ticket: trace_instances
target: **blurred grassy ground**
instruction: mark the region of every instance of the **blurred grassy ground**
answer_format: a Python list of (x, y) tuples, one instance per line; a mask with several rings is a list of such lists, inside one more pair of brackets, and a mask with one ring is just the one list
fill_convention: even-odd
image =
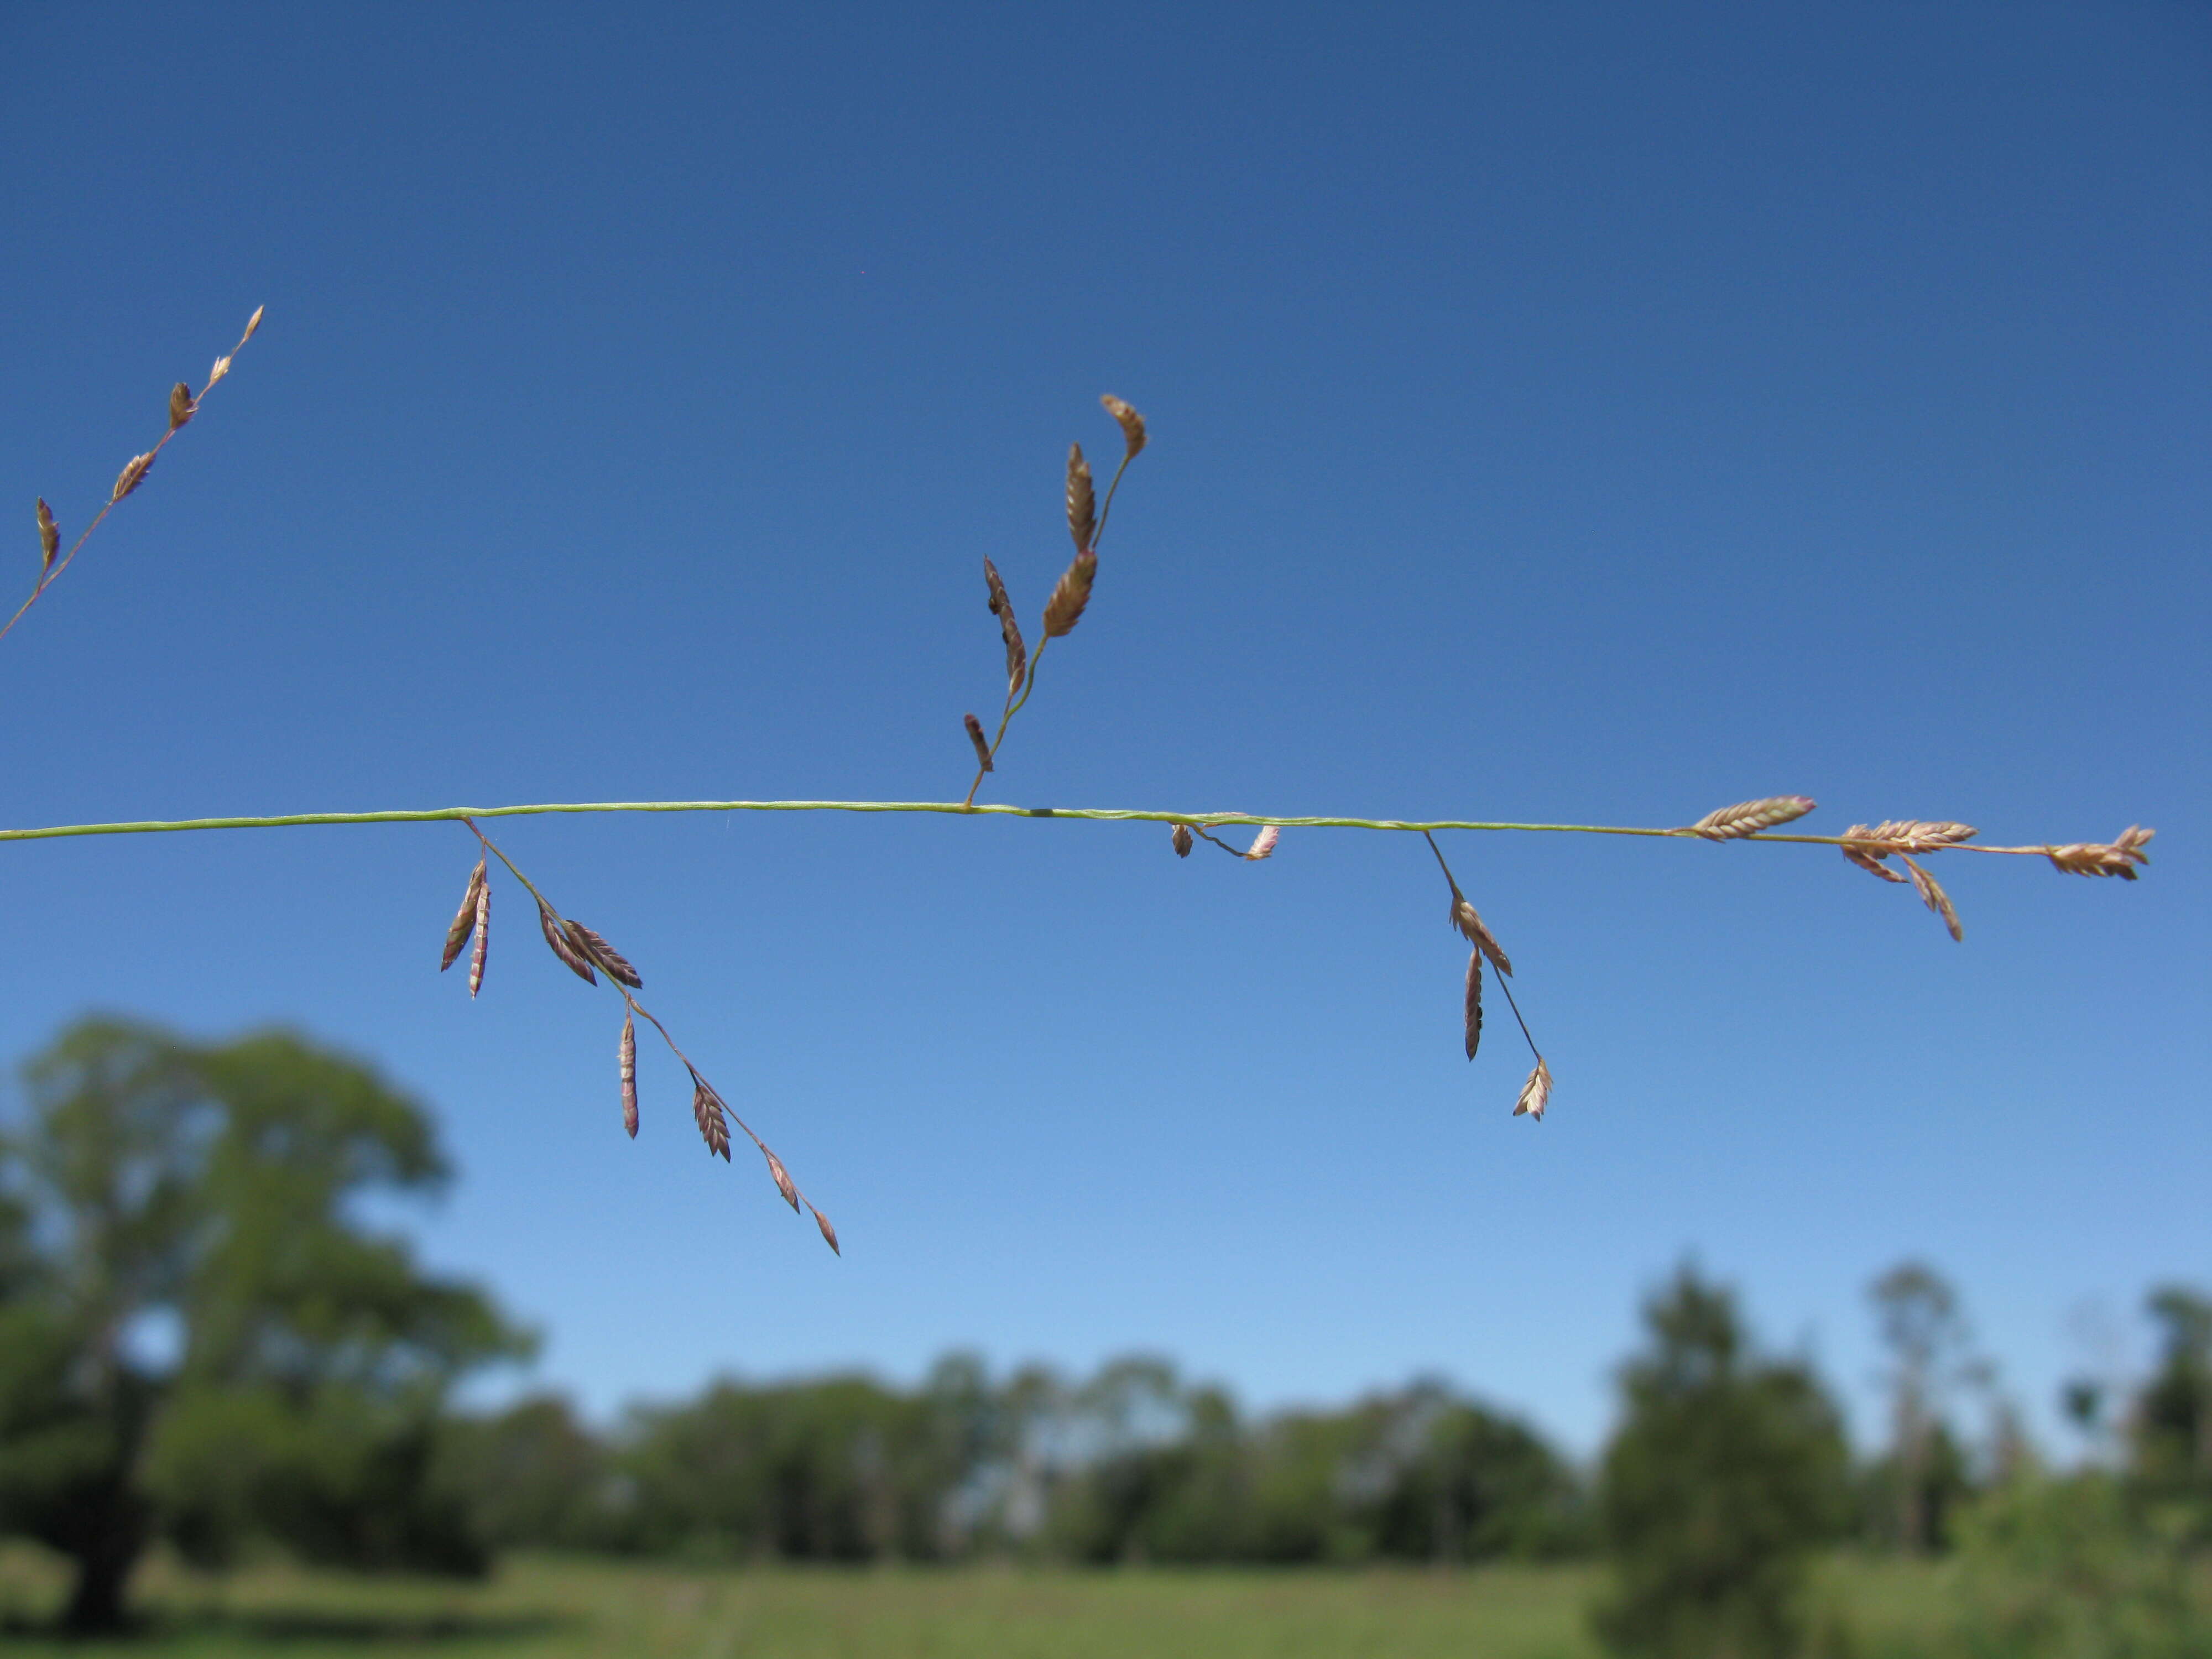
[[(215, 1580), (153, 1561), (134, 1587), (149, 1628), (134, 1640), (66, 1644), (29, 1629), (57, 1605), (66, 1577), (52, 1557), (0, 1547), (0, 1644), (11, 1659), (167, 1659), (211, 1656), (541, 1659), (672, 1655), (711, 1659), (1346, 1659), (1400, 1655), (1405, 1659), (1595, 1659), (1583, 1612), (1601, 1577), (1585, 1567), (1503, 1567), (1449, 1573), (1127, 1570), (1097, 1573), (976, 1568), (953, 1570), (693, 1569), (547, 1557), (516, 1557), (486, 1585), (348, 1577), (265, 1565)], [(1942, 1568), (1839, 1560), (1825, 1575), (1826, 1595), (1845, 1613), (1868, 1658), (1928, 1651), (1946, 1624)]]

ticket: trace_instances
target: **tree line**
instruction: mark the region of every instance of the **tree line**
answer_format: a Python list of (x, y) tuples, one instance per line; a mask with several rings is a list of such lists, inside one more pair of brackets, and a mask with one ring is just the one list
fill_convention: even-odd
[(124, 1020), (82, 1022), (30, 1062), (0, 1140), (0, 1531), (37, 1538), (76, 1563), (67, 1623), (88, 1630), (122, 1622), (131, 1568), (157, 1539), (208, 1566), (274, 1542), (307, 1559), (362, 1568), (481, 1573), (503, 1547), (559, 1548), (709, 1561), (947, 1562), (988, 1557), (1079, 1564), (1441, 1565), (1603, 1555), (1613, 1565), (1597, 1627), (1622, 1654), (1789, 1653), (1807, 1639), (1806, 1563), (1839, 1542), (2009, 1564), (1992, 1618), (2066, 1636), (2068, 1619), (2191, 1616), (2185, 1580), (2212, 1539), (2212, 1301), (2179, 1285), (2154, 1292), (2159, 1367), (2125, 1398), (2086, 1382), (2068, 1389), (2067, 1407), (2105, 1449), (2092, 1467), (2060, 1477), (2042, 1470), (1942, 1276), (1907, 1262), (1870, 1287), (1892, 1405), (1885, 1449), (1855, 1459), (1831, 1391), (1806, 1359), (1760, 1348), (1732, 1293), (1686, 1266), (1648, 1300), (1641, 1345), (1620, 1370), (1620, 1418), (1596, 1466), (1580, 1468), (1527, 1423), (1430, 1380), (1336, 1408), (1249, 1415), (1221, 1388), (1188, 1382), (1161, 1359), (1125, 1358), (1080, 1380), (1035, 1366), (995, 1378), (975, 1358), (950, 1356), (911, 1389), (857, 1375), (766, 1385), (727, 1380), (598, 1429), (550, 1395), (487, 1415), (453, 1409), (454, 1385), (477, 1367), (526, 1356), (532, 1344), (481, 1290), (424, 1273), (404, 1241), (360, 1224), (362, 1195), (434, 1190), (449, 1177), (427, 1113), (362, 1062), (282, 1032), (206, 1046)]

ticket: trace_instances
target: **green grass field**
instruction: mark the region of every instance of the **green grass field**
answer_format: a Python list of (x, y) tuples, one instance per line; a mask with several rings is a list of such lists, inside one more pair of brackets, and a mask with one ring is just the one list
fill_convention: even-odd
[[(57, 1603), (64, 1580), (56, 1563), (24, 1550), (0, 1550), (0, 1644), (12, 1658), (200, 1656), (439, 1656), (439, 1659), (582, 1659), (586, 1656), (684, 1656), (693, 1659), (1087, 1659), (1110, 1655), (1172, 1659), (1352, 1659), (1352, 1656), (1492, 1659), (1595, 1659), (1583, 1608), (1600, 1579), (1591, 1569), (1506, 1567), (1449, 1573), (1127, 1570), (1097, 1573), (1015, 1570), (695, 1570), (543, 1557), (515, 1558), (485, 1585), (352, 1577), (268, 1567), (210, 1580), (156, 1561), (141, 1575), (137, 1598), (149, 1626), (137, 1638), (111, 1644), (62, 1643), (29, 1628)], [(1867, 1659), (1929, 1651), (1945, 1623), (1942, 1569), (1836, 1562), (1825, 1577), (1825, 1595), (1848, 1616)]]

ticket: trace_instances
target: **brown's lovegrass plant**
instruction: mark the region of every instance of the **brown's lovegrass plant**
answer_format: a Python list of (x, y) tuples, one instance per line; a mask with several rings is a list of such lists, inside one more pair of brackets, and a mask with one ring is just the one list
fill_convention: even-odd
[[(796, 1212), (811, 1212), (826, 1244), (842, 1254), (834, 1226), (799, 1187), (781, 1158), (726, 1102), (658, 1018), (637, 1000), (642, 976), (599, 933), (562, 914), (477, 824), (480, 818), (599, 812), (779, 811), (917, 812), (1166, 823), (1178, 860), (1204, 840), (1243, 864), (1269, 860), (1285, 828), (1353, 829), (1424, 837), (1449, 885), (1448, 923), (1469, 945), (1463, 986), (1463, 1049), (1470, 1062), (1477, 1057), (1483, 1025), (1484, 963), (1488, 963), (1535, 1062), (1511, 1109), (1541, 1122), (1553, 1094), (1553, 1075), (1514, 998), (1512, 963), (1456, 879), (1436, 837), (1442, 831), (1576, 834), (1827, 846), (1884, 882), (1910, 885), (1957, 942), (1965, 937), (1955, 904), (1921, 860), (1951, 853), (2043, 858), (2061, 872), (2136, 881), (2154, 831), (2132, 824), (2112, 842), (1989, 846), (1965, 823), (1912, 819), (1851, 824), (1840, 836), (1783, 830), (1817, 810), (1811, 798), (1793, 794), (1761, 797), (1714, 810), (1692, 823), (1674, 828), (1450, 819), (1430, 821), (1147, 810), (1022, 807), (975, 800), (984, 776), (996, 774), (1010, 723), (1034, 696), (1046, 649), (1074, 630), (1092, 600), (1101, 544), (1123, 475), (1150, 440), (1146, 419), (1127, 402), (1109, 394), (1100, 401), (1121, 433), (1124, 452), (1102, 499), (1079, 443), (1070, 446), (1063, 488), (1066, 520), (1075, 553), (1048, 597), (1034, 653), (1028, 649), (1006, 581), (992, 559), (983, 560), (988, 609), (1000, 625), (1006, 673), (1002, 711), (994, 733), (971, 712), (963, 720), (978, 768), (963, 799), (956, 801), (678, 801), (565, 803), (109, 823), (0, 830), (0, 842), (109, 835), (343, 824), (459, 822), (477, 839), (480, 853), (443, 939), (440, 971), (449, 969), (468, 946), (471, 999), (483, 988), (490, 931), (490, 860), (495, 859), (536, 902), (542, 937), (556, 958), (590, 988), (605, 981), (624, 1006), (617, 1060), (623, 1128), (634, 1139), (640, 1127), (635, 1021), (651, 1024), (691, 1083), (694, 1121), (709, 1155), (729, 1161), (732, 1124), (762, 1154), (775, 1191)], [(143, 486), (162, 449), (195, 416), (263, 319), (257, 308), (233, 352), (217, 359), (198, 395), (179, 382), (167, 398), (167, 429), (153, 447), (127, 461), (104, 505), (64, 556), (57, 519), (43, 497), (35, 502), (40, 562), (32, 592), (0, 630), (3, 637), (58, 579), (115, 507)], [(1233, 827), (1255, 832), (1243, 848), (1215, 833)]]

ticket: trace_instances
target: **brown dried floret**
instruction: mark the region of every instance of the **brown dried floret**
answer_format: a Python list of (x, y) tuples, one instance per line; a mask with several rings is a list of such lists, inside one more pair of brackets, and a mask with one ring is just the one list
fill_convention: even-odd
[(780, 1194), (797, 1213), (800, 1206), (799, 1196), (795, 1185), (780, 1158), (770, 1150), (763, 1146), (762, 1151), (768, 1164), (769, 1171)]
[(1091, 596), (1097, 562), (1096, 554), (1086, 550), (1078, 554), (1057, 583), (1048, 600), (1043, 623), (1047, 639), (1069, 634), (1082, 615)]
[(112, 491), (111, 504), (118, 502), (137, 489), (143, 482), (155, 459), (152, 452), (133, 456), (118, 475)]
[(618, 1044), (618, 1069), (623, 1122), (628, 1135), (634, 1139), (638, 1133), (639, 1115), (635, 1078), (636, 1057), (634, 1015), (626, 1008), (624, 1023)]
[(971, 712), (963, 715), (964, 725), (979, 762), (981, 770), (987, 773), (994, 770), (990, 745), (979, 719)]
[(1471, 950), (1466, 975), (1464, 999), (1464, 1031), (1466, 1056), (1471, 1060), (1477, 1055), (1483, 1024), (1481, 971), (1483, 951), (1479, 946)]
[(1016, 616), (999, 572), (988, 556), (984, 561), (991, 611), (999, 619), (1006, 650), (1009, 698), (1018, 689), (1026, 666), (1026, 648)]
[(641, 988), (641, 978), (633, 966), (599, 934), (580, 922), (571, 920), (563, 924), (569, 940), (586, 960), (604, 969), (611, 978), (634, 989)]
[(1907, 878), (1887, 868), (1879, 860), (1887, 857), (1890, 849), (1872, 842), (1869, 826), (1856, 823), (1845, 831), (1844, 842), (1840, 850), (1844, 857), (1854, 865), (1886, 881), (1901, 884)]
[(474, 936), (469, 976), (469, 991), (473, 1000), (480, 989), (488, 957), (489, 888), (488, 878), (477, 889)]
[(1513, 1115), (1528, 1115), (1540, 1123), (1547, 1106), (1553, 1079), (1547, 1062), (1540, 1056), (1536, 1065), (1525, 1082), (1514, 1110)]
[(2142, 850), (2156, 831), (2131, 825), (2110, 844), (2080, 843), (2044, 848), (2046, 857), (2060, 871), (2087, 877), (2116, 877), (2130, 881), (2136, 879), (2135, 866), (2148, 864), (2148, 857)]
[(1178, 823), (1173, 826), (1171, 840), (1177, 858), (1188, 858), (1194, 845), (1194, 838), (1190, 826), (1183, 823)]
[(1511, 977), (1513, 972), (1510, 961), (1470, 902), (1454, 889), (1449, 916), (1452, 927), (1487, 957), (1503, 976)]
[(549, 946), (559, 959), (586, 983), (596, 985), (597, 978), (591, 964), (566, 934), (552, 911), (540, 899), (539, 910), (542, 933)]
[(842, 1257), (842, 1250), (836, 1231), (827, 1216), (810, 1204), (808, 1207), (817, 1221), (818, 1228), (824, 1240), (836, 1254)]
[(173, 388), (168, 404), (168, 415), (171, 431), (178, 430), (191, 419), (196, 411), (196, 404), (188, 385), (179, 381)]
[(1941, 885), (1910, 855), (1901, 855), (1919, 896), (1926, 906), (1942, 920), (1954, 941), (1963, 942), (1963, 928), (1955, 908)]
[(1066, 505), (1068, 526), (1079, 553), (1090, 551), (1096, 531), (1096, 500), (1091, 473), (1079, 443), (1071, 445), (1067, 465), (1066, 489)]
[(486, 879), (487, 867), (485, 858), (480, 857), (468, 880), (460, 905), (451, 922), (445, 939), (441, 964), (441, 972), (450, 969), (475, 927), (478, 911), (478, 895)]
[(1784, 796), (1750, 800), (1714, 811), (1688, 828), (1691, 832), (1714, 841), (1745, 837), (1802, 817), (1815, 810), (1816, 802), (1803, 796)]
[(726, 1105), (707, 1081), (694, 1071), (695, 1093), (693, 1105), (696, 1121), (710, 1155), (720, 1155), (726, 1163), (731, 1156)]
[(58, 550), (58, 527), (48, 505), (42, 497), (36, 501), (36, 516), (41, 549), (41, 574), (52, 565)]
[(1146, 446), (1147, 440), (1146, 426), (1143, 417), (1131, 404), (1118, 398), (1109, 394), (1101, 397), (1102, 405), (1121, 427), (1125, 439), (1125, 459), (1133, 459)]

